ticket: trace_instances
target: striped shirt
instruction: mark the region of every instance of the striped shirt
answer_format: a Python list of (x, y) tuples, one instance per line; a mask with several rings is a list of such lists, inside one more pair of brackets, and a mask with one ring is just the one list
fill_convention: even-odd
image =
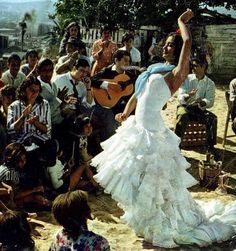
[(17, 171), (12, 168), (8, 168), (7, 166), (3, 165), (1, 165), (0, 168), (0, 182), (5, 182), (9, 181), (12, 182), (17, 185), (18, 183), (19, 185), (19, 175), (18, 171)]
[(40, 103), (35, 103), (32, 108), (31, 112), (28, 117), (38, 116), (39, 118), (39, 122), (47, 126), (47, 133), (44, 133), (37, 129), (34, 125), (27, 122), (27, 118), (25, 118), (24, 122), (20, 130), (16, 131), (14, 127), (15, 123), (17, 120), (21, 115), (26, 106), (23, 102), (24, 101), (17, 100), (12, 103), (9, 107), (8, 109), (7, 122), (7, 130), (12, 140), (17, 142), (22, 143), (27, 139), (31, 137), (34, 137), (43, 141), (45, 141), (51, 138), (51, 116), (50, 107), (48, 101), (44, 100), (39, 104)]

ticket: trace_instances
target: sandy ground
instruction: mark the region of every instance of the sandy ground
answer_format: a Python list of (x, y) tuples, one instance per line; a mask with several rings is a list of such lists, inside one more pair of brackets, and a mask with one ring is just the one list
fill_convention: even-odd
[[(135, 235), (134, 231), (125, 224), (120, 218), (124, 212), (117, 206), (115, 201), (111, 199), (110, 195), (104, 194), (97, 197), (92, 195), (89, 196), (89, 202), (93, 213), (94, 219), (93, 221), (89, 221), (89, 229), (106, 237), (111, 245), (111, 250), (120, 251), (156, 250), (161, 251), (166, 249), (155, 247)], [(218, 116), (218, 126), (217, 139), (218, 143), (216, 147), (222, 155), (223, 161), (223, 169), (228, 172), (235, 173), (236, 161), (235, 155), (236, 149), (236, 138), (232, 137), (228, 138), (225, 149), (222, 149), (222, 139), (224, 131), (227, 108), (224, 93), (225, 88), (221, 86), (217, 87), (215, 104), (213, 109), (210, 109)], [(43, 212), (39, 213), (38, 212), (37, 225), (34, 232), (34, 237), (38, 250), (43, 251), (48, 250), (52, 237), (59, 228), (49, 213)], [(190, 189), (194, 198), (202, 200), (208, 200), (216, 198), (226, 203), (235, 199), (235, 196), (228, 194), (220, 195), (214, 191), (210, 191), (198, 185)], [(199, 179), (198, 172), (198, 161), (205, 159), (204, 152), (194, 151), (185, 151), (183, 153), (192, 165), (189, 171), (196, 179)], [(177, 105), (176, 96), (173, 96), (169, 101), (167, 109), (163, 113), (164, 118), (169, 127), (174, 127), (176, 106)], [(191, 247), (184, 247), (171, 250), (215, 250), (228, 251), (233, 249), (229, 247), (229, 243), (222, 244), (205, 248)], [(228, 135), (233, 135), (233, 134), (229, 125)]]

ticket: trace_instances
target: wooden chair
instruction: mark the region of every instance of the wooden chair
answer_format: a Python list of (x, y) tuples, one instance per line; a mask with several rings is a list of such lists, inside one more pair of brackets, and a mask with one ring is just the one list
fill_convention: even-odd
[(225, 92), (225, 97), (227, 104), (227, 108), (228, 106), (227, 112), (225, 126), (223, 138), (222, 142), (222, 146), (225, 147), (226, 139), (226, 138), (231, 137), (232, 137), (236, 136), (236, 135), (227, 135), (228, 130), (229, 122), (232, 121), (231, 116), (231, 102), (229, 98), (230, 98), (230, 94), (228, 90), (226, 91)]
[(188, 149), (198, 147), (203, 147), (207, 146), (206, 128), (205, 124), (202, 124), (198, 122), (194, 121), (190, 121), (187, 126), (186, 130), (183, 137), (181, 139), (181, 148)]

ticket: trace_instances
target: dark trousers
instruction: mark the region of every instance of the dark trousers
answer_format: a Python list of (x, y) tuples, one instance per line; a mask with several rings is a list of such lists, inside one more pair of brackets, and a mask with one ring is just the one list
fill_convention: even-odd
[(231, 107), (231, 111), (230, 109), (231, 114), (232, 124), (232, 129), (235, 134), (236, 134), (236, 123), (233, 123), (233, 122), (236, 117), (236, 99), (232, 102)]
[(202, 110), (197, 106), (185, 106), (179, 105), (177, 108), (177, 121), (175, 131), (176, 135), (180, 137), (183, 137), (185, 131), (188, 123), (190, 122), (188, 121), (195, 121), (200, 123), (205, 124), (206, 127), (207, 141), (211, 149), (217, 142), (216, 143), (217, 131), (217, 119), (216, 115), (211, 112), (206, 110)]
[(99, 126), (98, 127), (100, 136), (100, 140), (103, 141), (107, 139), (114, 134), (117, 127), (118, 127), (118, 123), (116, 122), (114, 114), (112, 110), (113, 109), (105, 108), (103, 107), (97, 104), (96, 104), (94, 108), (94, 115), (97, 117)]

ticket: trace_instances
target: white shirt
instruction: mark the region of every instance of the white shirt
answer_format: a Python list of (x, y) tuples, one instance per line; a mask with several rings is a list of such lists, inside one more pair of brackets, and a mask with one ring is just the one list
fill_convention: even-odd
[(43, 81), (42, 81), (40, 77), (38, 77), (39, 80), (41, 84), (42, 90), (42, 91), (40, 94), (43, 98), (49, 102), (51, 113), (52, 124), (58, 124), (62, 122), (63, 118), (61, 115), (61, 110), (60, 106), (62, 102), (57, 96), (58, 91), (56, 85), (53, 83), (50, 84)]
[(230, 82), (229, 88), (230, 90), (230, 101), (234, 102), (233, 101), (235, 100), (236, 96), (236, 78), (234, 79)]
[[(200, 98), (206, 103), (206, 107), (198, 107), (202, 109), (210, 108), (214, 105), (215, 93), (215, 83), (209, 78), (205, 75), (203, 79), (199, 80), (197, 79), (195, 74), (189, 74), (187, 78), (180, 88), (179, 89), (178, 99), (180, 104), (185, 105), (193, 103), (196, 99)], [(189, 95), (188, 94), (192, 89), (197, 89), (197, 90), (196, 94), (192, 97), (186, 100), (186, 99)]]
[[(77, 85), (76, 86), (76, 89), (78, 93), (78, 97), (81, 101), (81, 102), (84, 106), (89, 108), (90, 107), (94, 105), (95, 105), (94, 99), (91, 104), (87, 102), (87, 90), (85, 85), (82, 81), (78, 81), (76, 84), (75, 81), (72, 77), (70, 72), (67, 73), (59, 75), (57, 75), (53, 81), (54, 84), (55, 82), (56, 87), (58, 90), (62, 90), (64, 87), (68, 88), (67, 95), (73, 95), (74, 93), (73, 88), (73, 84)], [(72, 108), (72, 109), (76, 109), (74, 104)]]
[(12, 76), (10, 72), (10, 70), (8, 70), (4, 72), (2, 76), (2, 79), (4, 83), (4, 85), (10, 85), (15, 87), (15, 88), (19, 87), (21, 83), (25, 80), (26, 77), (25, 74), (19, 71), (16, 77)]
[[(130, 51), (131, 59), (132, 63), (137, 63), (141, 62), (141, 55), (140, 51), (133, 46), (131, 50)], [(125, 45), (124, 47), (122, 47), (118, 50), (126, 50), (126, 49)]]

